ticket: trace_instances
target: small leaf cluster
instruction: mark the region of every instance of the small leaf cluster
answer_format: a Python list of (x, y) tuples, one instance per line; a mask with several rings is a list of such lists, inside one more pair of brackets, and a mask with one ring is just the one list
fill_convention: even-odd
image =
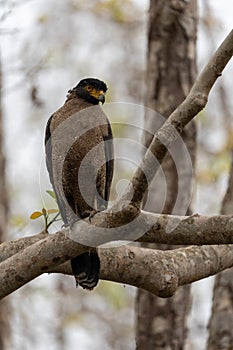
[[(40, 211), (35, 211), (30, 215), (30, 219), (33, 220), (43, 217), (44, 219), (45, 227), (45, 231), (47, 231), (50, 225), (56, 221), (57, 221), (61, 219), (58, 219), (60, 213), (58, 209), (50, 209), (42, 208), (42, 210)], [(49, 190), (45, 191), (56, 201), (56, 196), (54, 192), (54, 191)], [(56, 214), (55, 217), (54, 216), (51, 220), (51, 215), (54, 215), (52, 214)]]

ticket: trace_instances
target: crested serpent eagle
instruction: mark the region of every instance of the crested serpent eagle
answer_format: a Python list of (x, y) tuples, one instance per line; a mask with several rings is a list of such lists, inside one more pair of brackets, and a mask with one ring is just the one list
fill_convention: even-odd
[[(91, 217), (95, 212), (105, 210), (107, 207), (113, 174), (113, 147), (112, 132), (110, 124), (99, 103), (104, 103), (107, 87), (105, 83), (95, 78), (87, 78), (82, 80), (72, 89), (68, 91), (67, 98), (63, 106), (56, 111), (50, 118), (47, 123), (45, 137), (46, 159), (46, 164), (62, 218), (66, 226), (72, 225), (76, 221), (87, 217)], [(72, 270), (76, 280), (76, 284), (90, 290), (97, 285), (99, 277), (100, 262), (97, 251), (95, 252), (87, 252), (71, 259)]]

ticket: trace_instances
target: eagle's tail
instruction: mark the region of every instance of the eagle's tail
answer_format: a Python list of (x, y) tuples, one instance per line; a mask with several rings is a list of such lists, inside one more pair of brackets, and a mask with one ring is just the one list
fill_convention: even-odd
[(81, 287), (85, 289), (92, 290), (98, 283), (99, 279), (100, 261), (99, 257), (97, 253), (92, 253), (86, 252), (72, 259), (71, 258), (71, 263), (72, 271), (74, 275), (76, 282), (76, 286), (80, 285)]

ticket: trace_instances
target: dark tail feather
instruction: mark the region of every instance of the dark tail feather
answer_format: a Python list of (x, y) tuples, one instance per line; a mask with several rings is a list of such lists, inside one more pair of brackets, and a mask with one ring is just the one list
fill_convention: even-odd
[(86, 289), (91, 290), (98, 284), (99, 278), (100, 262), (99, 257), (97, 253), (88, 253), (88, 252), (80, 255), (72, 259), (71, 258), (71, 263), (72, 271), (74, 275), (76, 282), (76, 286), (80, 285), (82, 288)]

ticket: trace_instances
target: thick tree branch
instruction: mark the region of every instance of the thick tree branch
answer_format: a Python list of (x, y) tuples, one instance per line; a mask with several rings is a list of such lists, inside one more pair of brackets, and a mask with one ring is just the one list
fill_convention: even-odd
[(141, 163), (135, 173), (131, 181), (132, 186), (129, 187), (125, 197), (128, 198), (132, 198), (132, 203), (140, 204), (147, 189), (153, 178), (158, 170), (161, 163), (167, 151), (174, 143), (184, 128), (205, 106), (208, 100), (208, 96), (210, 91), (218, 77), (221, 76), (223, 70), (233, 55), (233, 30), (232, 30), (217, 50), (212, 58), (203, 70), (196, 81), (187, 97), (170, 116), (167, 120), (155, 135), (147, 152)]
[(76, 243), (68, 238), (66, 234), (66, 230), (59, 232), (54, 235), (47, 235), (47, 237), (27, 247), (21, 251), (5, 260), (0, 265), (0, 280), (5, 282), (0, 284), (0, 299), (4, 297), (41, 274), (48, 271), (52, 267), (64, 262), (81, 253), (87, 250), (84, 246)]
[[(233, 215), (202, 216), (197, 214), (189, 216), (180, 216), (150, 213), (142, 211), (140, 215), (140, 226), (137, 226), (138, 232), (138, 242), (156, 243), (178, 245), (203, 245), (226, 244), (233, 244)], [(24, 249), (46, 238), (49, 239), (58, 234), (53, 235), (49, 235), (45, 232), (42, 232), (36, 235), (29, 236), (15, 240), (2, 243), (0, 246), (0, 263)], [(105, 213), (99, 214), (101, 221), (97, 221), (97, 216), (93, 218), (93, 225), (98, 226), (102, 220), (106, 222), (108, 215), (107, 215), (105, 220)], [(130, 238), (124, 231), (124, 227), (119, 239), (124, 240), (129, 240)], [(102, 243), (109, 240), (105, 237), (100, 237)], [(95, 227), (90, 230), (95, 233)], [(89, 234), (88, 233), (85, 227), (85, 234)], [(84, 231), (79, 231), (82, 236)], [(140, 236), (139, 232), (142, 232), (142, 236)]]
[[(22, 238), (15, 241), (6, 242), (1, 245), (0, 256), (0, 280), (5, 281), (0, 287), (0, 298), (5, 296), (28, 282), (34, 278), (45, 272), (54, 271), (54, 267), (89, 249), (88, 248), (69, 239), (69, 230), (66, 229), (53, 235), (49, 235), (43, 232), (34, 236)], [(145, 228), (145, 222), (153, 227), (138, 240), (146, 242), (162, 242), (166, 241), (179, 243), (186, 238), (189, 243), (194, 243), (196, 238), (198, 244), (208, 241), (210, 243), (216, 242), (216, 236), (220, 241), (224, 241), (224, 237), (228, 239), (227, 243), (232, 242), (233, 219), (232, 216), (219, 216), (209, 217), (196, 215), (188, 217), (183, 217), (164, 215), (159, 215), (143, 212), (140, 217)], [(134, 268), (137, 272), (137, 277), (129, 277), (128, 282), (117, 277), (112, 278), (114, 274), (121, 276), (118, 272), (114, 271), (103, 274), (103, 278), (116, 281), (135, 285), (135, 282), (131, 284), (131, 278), (140, 280), (139, 276), (142, 273), (141, 279), (145, 285), (137, 285), (151, 291), (151, 284), (156, 284), (156, 281), (145, 282), (145, 274), (139, 267), (140, 263), (147, 270), (151, 271), (151, 267), (158, 266), (160, 261), (168, 258), (171, 264), (170, 269), (174, 269), (177, 263), (175, 256), (180, 262), (179, 253), (181, 251), (187, 259), (186, 263), (193, 264), (192, 270), (188, 267), (189, 279), (187, 277), (176, 285), (189, 283), (197, 279), (209, 276), (213, 271), (218, 272), (228, 267), (232, 266), (232, 260), (229, 260), (229, 250), (232, 254), (233, 246), (223, 246), (226, 252), (224, 256), (224, 262), (216, 265), (216, 258), (214, 254), (217, 254), (217, 262), (221, 256), (222, 248), (210, 248), (210, 253), (207, 254), (207, 248), (197, 246), (197, 250), (193, 247), (187, 250), (175, 250), (170, 257), (171, 252), (161, 252), (140, 248), (136, 248), (138, 263), (138, 269), (134, 263)], [(106, 271), (111, 269), (108, 254), (112, 254), (112, 259), (113, 269), (119, 258), (124, 261), (124, 255), (117, 255), (123, 252), (119, 248), (102, 250), (103, 260), (108, 259), (106, 265), (101, 265), (104, 272), (106, 267)], [(83, 222), (79, 221), (75, 227), (80, 236), (87, 235), (87, 226), (83, 226)], [(213, 270), (209, 270), (209, 266), (210, 262), (206, 263), (206, 256), (202, 264), (201, 257), (204, 253), (212, 261), (211, 265)], [(176, 226), (173, 232), (166, 232), (168, 221), (170, 228), (171, 222)], [(96, 227), (89, 225), (90, 229), (90, 236), (96, 232)], [(161, 294), (160, 289), (157, 284), (153, 291)], [(206, 267), (205, 271), (200, 270), (202, 265)], [(124, 239), (123, 233), (119, 239)], [(139, 257), (143, 258), (139, 264)], [(97, 214), (101, 217), (105, 214)], [(117, 267), (121, 272), (121, 267)], [(180, 274), (180, 281), (182, 274)], [(151, 275), (154, 276), (155, 272)]]
[(166, 244), (175, 245), (202, 245), (225, 244), (233, 244), (233, 215), (204, 216), (196, 214), (189, 216), (162, 215), (150, 213), (142, 211), (141, 216), (145, 227), (152, 227), (142, 236), (137, 240), (141, 242)]
[[(215, 274), (225, 269), (233, 266), (233, 247), (228, 245), (220, 245), (222, 246), (202, 247), (194, 247), (182, 248), (171, 251), (162, 251), (138, 247), (128, 246), (123, 246), (118, 248), (104, 249), (100, 249), (101, 267), (100, 278), (106, 280), (129, 284), (141, 288), (145, 289), (152, 293), (161, 297), (168, 297), (174, 294), (178, 287)], [(66, 263), (50, 270), (50, 272), (58, 272), (72, 275), (70, 264)]]
[[(194, 247), (182, 248), (172, 251), (161, 251), (129, 246), (123, 246), (118, 248), (100, 249), (101, 265), (101, 271), (100, 278), (130, 284), (147, 290), (159, 296), (164, 297), (171, 296), (180, 285), (183, 285), (211, 275), (233, 266), (233, 247), (230, 245), (222, 245), (220, 246), (204, 247)], [(57, 265), (85, 251), (85, 247), (74, 242), (67, 238), (63, 231), (56, 234), (51, 235), (28, 247), (4, 261), (0, 265), (0, 279), (4, 281), (0, 287), (0, 298), (2, 298), (44, 272), (58, 272), (71, 274), (70, 264)]]
[(15, 240), (10, 241), (6, 241), (0, 245), (0, 263), (3, 261), (16, 254), (27, 247), (32, 245), (35, 243), (48, 237), (48, 232), (47, 234), (44, 230), (40, 233), (32, 236), (23, 237)]

